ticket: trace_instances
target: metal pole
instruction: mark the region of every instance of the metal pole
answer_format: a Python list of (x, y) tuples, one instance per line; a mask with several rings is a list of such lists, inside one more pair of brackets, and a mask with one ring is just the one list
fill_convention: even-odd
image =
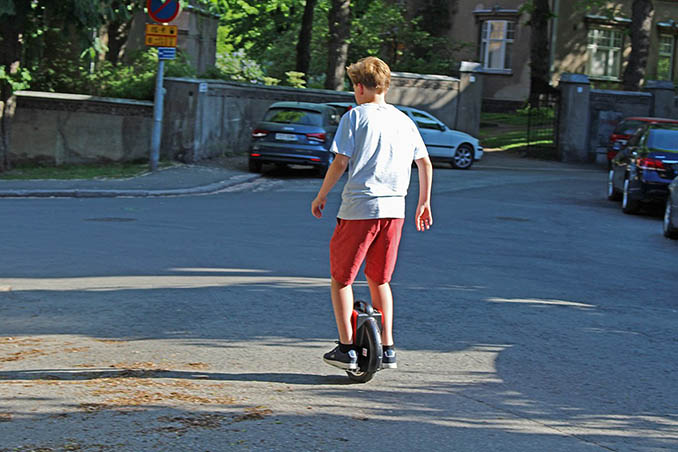
[(156, 79), (154, 111), (154, 119), (151, 143), (150, 168), (151, 171), (156, 171), (158, 168), (159, 154), (162, 132), (163, 111), (164, 91), (163, 85), (164, 71), (164, 60), (159, 58), (158, 67), (158, 71)]

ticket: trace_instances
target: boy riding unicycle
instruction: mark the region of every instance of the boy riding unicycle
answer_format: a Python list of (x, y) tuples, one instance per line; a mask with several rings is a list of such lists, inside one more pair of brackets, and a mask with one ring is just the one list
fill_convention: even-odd
[(339, 338), (339, 345), (324, 355), (324, 362), (347, 371), (358, 370), (358, 355), (354, 346), (354, 333), (351, 319), (354, 308), (352, 285), (363, 262), (373, 307), (382, 314), (381, 340), (383, 347), (382, 368), (397, 368), (393, 336), (393, 296), (389, 284), (395, 267), (405, 214), (405, 198), (409, 186), (412, 161), (417, 164), (419, 179), (419, 198), (414, 221), (419, 232), (429, 229), (433, 222), (430, 203), (432, 179), (432, 166), (425, 146), (416, 126), (409, 117), (385, 101), (385, 96), (390, 84), (390, 70), (387, 64), (375, 57), (366, 57), (349, 66), (347, 70), (358, 106), (343, 115), (331, 147), (335, 157), (311, 206), (312, 214), (320, 219), (328, 194), (348, 168), (348, 179), (344, 187), (335, 230), (330, 242), (331, 297)]

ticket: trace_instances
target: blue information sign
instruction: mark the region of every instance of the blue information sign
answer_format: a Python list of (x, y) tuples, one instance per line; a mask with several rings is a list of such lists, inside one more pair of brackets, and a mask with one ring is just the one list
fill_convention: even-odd
[(176, 58), (176, 48), (174, 47), (158, 47), (158, 58), (162, 60), (172, 60)]

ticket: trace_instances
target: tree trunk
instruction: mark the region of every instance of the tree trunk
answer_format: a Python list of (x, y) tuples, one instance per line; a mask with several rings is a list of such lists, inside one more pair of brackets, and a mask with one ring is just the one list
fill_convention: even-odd
[(312, 31), (314, 11), (317, 1), (318, 0), (306, 0), (306, 3), (303, 15), (301, 28), (296, 49), (297, 53), (296, 58), (296, 66), (295, 70), (304, 74), (304, 78), (306, 78), (310, 68)]
[[(14, 4), (14, 15), (0, 15), (0, 67), (4, 69), (5, 74), (11, 75), (16, 74), (20, 67), (21, 53), (21, 40), (23, 36), (26, 20), (26, 16), (30, 10), (31, 0), (16, 0)], [(0, 79), (0, 171), (6, 170), (9, 165), (9, 129), (14, 110), (12, 100), (12, 86), (9, 81)]]
[(550, 40), (548, 34), (551, 15), (549, 4), (549, 0), (533, 0), (533, 9), (530, 20), (531, 31), (530, 46), (530, 102), (534, 103), (539, 94), (549, 93), (553, 89), (550, 85), (550, 57), (549, 44)]
[(340, 91), (344, 89), (344, 76), (348, 53), (348, 42), (350, 35), (350, 0), (332, 0), (328, 18), (329, 24), (329, 32), (328, 55), (327, 76), (325, 82), (325, 88)]
[(632, 6), (631, 41), (631, 51), (623, 77), (623, 86), (626, 91), (639, 91), (644, 80), (649, 53), (652, 24), (654, 13), (654, 6), (652, 0), (634, 0)]

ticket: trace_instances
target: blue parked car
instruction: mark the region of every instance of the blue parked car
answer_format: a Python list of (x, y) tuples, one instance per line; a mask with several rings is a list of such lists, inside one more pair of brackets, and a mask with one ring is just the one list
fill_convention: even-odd
[(627, 144), (615, 157), (612, 161), (608, 176), (608, 199), (613, 200), (622, 199), (622, 212), (630, 214), (639, 212), (642, 206), (647, 203), (662, 203), (666, 201), (669, 190), (669, 185), (678, 174), (678, 126), (672, 125), (651, 124), (640, 127), (636, 133), (631, 137)]
[(666, 201), (663, 225), (663, 232), (665, 237), (672, 239), (678, 239), (678, 178), (677, 176), (669, 186), (669, 193)]
[(301, 102), (278, 102), (271, 105), (266, 112), (262, 121), (256, 126), (251, 135), (252, 139), (249, 152), (249, 171), (254, 172), (261, 172), (263, 164), (271, 163), (279, 165), (294, 164), (312, 166), (317, 168), (320, 175), (324, 176), (333, 159), (333, 155), (329, 150), (341, 116), (334, 107), (320, 104)]

